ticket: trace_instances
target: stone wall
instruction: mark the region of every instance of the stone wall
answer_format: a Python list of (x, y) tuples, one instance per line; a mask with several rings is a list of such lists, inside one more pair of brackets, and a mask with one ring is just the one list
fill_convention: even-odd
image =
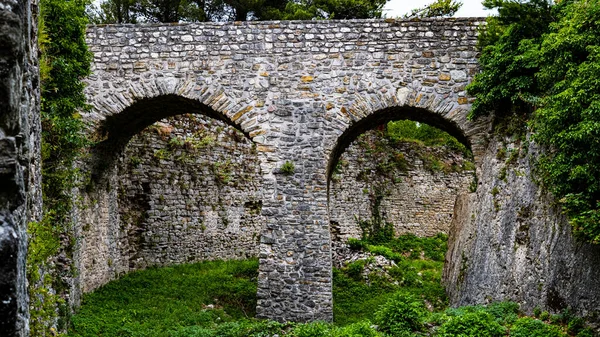
[[(108, 229), (106, 223), (90, 221), (84, 225), (82, 245), (86, 247), (82, 252), (83, 290), (89, 291), (125, 273), (150, 266), (160, 266), (205, 260), (258, 257), (258, 241), (266, 218), (262, 215), (261, 174), (255, 145), (237, 130), (219, 121), (192, 114), (161, 120), (131, 139), (116, 164), (116, 175), (106, 206), (99, 206), (108, 220), (116, 222)], [(375, 186), (384, 186), (386, 191), (381, 210), (386, 220), (395, 224), (397, 234), (412, 233), (422, 236), (431, 236), (448, 232), (455, 198), (459, 191), (465, 191), (473, 177), (473, 172), (463, 170), (466, 161), (461, 153), (443, 148), (431, 148), (409, 143), (392, 144), (378, 131), (370, 131), (352, 144), (341, 158), (341, 168), (333, 177), (330, 187), (330, 218), (334, 222), (335, 238), (343, 241), (349, 237), (360, 237), (360, 230), (354, 218), (369, 219), (372, 211), (370, 202)], [(378, 170), (389, 154), (405, 158), (406, 166), (390, 175)], [(428, 167), (424, 160), (432, 156), (441, 167)], [(370, 148), (375, 142), (380, 149), (374, 153)]]
[(373, 130), (364, 134), (349, 146), (340, 158), (338, 169), (333, 173), (330, 183), (329, 209), (333, 238), (344, 242), (350, 237), (361, 238), (361, 231), (356, 220), (368, 220), (372, 218), (373, 203), (377, 188), (383, 196), (380, 208), (380, 213), (385, 221), (393, 223), (396, 235), (410, 233), (420, 236), (434, 236), (439, 233), (448, 234), (453, 212), (455, 200), (458, 194), (466, 191), (474, 178), (474, 165), (460, 152), (445, 148), (426, 147), (416, 143), (397, 143), (388, 141), (381, 132)]
[[(327, 189), (328, 169), (355, 136), (390, 120), (411, 119), (444, 129), (472, 148), (476, 160), (480, 152), (480, 141), (486, 132), (485, 124), (466, 119), (470, 104), (464, 88), (477, 70), (477, 30), (481, 20), (474, 18), (453, 19), (313, 21), (125, 25), (104, 25), (88, 27), (87, 41), (93, 54), (92, 74), (87, 80), (86, 94), (91, 110), (81, 114), (91, 128), (90, 133), (102, 141), (96, 148), (96, 166), (92, 171), (100, 184), (116, 186), (117, 176), (102, 176), (102, 165), (112, 169), (112, 161), (132, 136), (159, 120), (187, 111), (193, 111), (224, 122), (241, 131), (255, 143), (261, 172), (264, 224), (260, 237), (257, 317), (281, 320), (306, 321), (332, 319), (331, 247)], [(93, 206), (87, 211), (86, 219), (96, 217), (109, 234), (117, 232), (117, 189), (113, 187), (88, 200), (110, 211), (93, 214)], [(117, 252), (116, 239), (96, 246), (83, 247), (82, 251), (100, 249)], [(296, 165), (294, 174), (283, 174), (279, 168), (288, 161)], [(109, 270), (108, 261), (97, 261), (104, 269)], [(82, 276), (90, 274), (83, 267)]]
[(26, 288), (26, 262), (27, 240), (26, 230), (28, 222), (39, 220), (41, 215), (40, 151), (39, 86), (37, 67), (37, 54), (35, 17), (37, 1), (21, 0), (0, 0), (0, 86), (0, 325), (1, 336), (28, 336), (28, 302)]
[[(537, 307), (555, 314), (569, 307), (576, 314), (600, 324), (600, 246), (585, 244), (572, 237), (570, 226), (551, 196), (536, 184), (533, 164), (540, 152), (535, 144), (527, 142), (520, 144), (508, 139), (494, 139), (488, 144), (476, 193), (462, 194), (458, 199), (452, 226), (443, 278), (452, 304), (456, 306), (505, 300), (520, 302), (522, 310), (530, 313)], [(507, 148), (507, 155), (502, 155)]]
[[(262, 198), (260, 191), (260, 169), (255, 146), (239, 131), (221, 122), (190, 114), (163, 120), (146, 129), (131, 140), (117, 162), (113, 191), (109, 192), (108, 202), (101, 212), (109, 218), (114, 217), (111, 229), (107, 229), (104, 222), (89, 222), (84, 230), (82, 246), (90, 247), (82, 250), (83, 290), (88, 291), (127, 272), (151, 266), (160, 266), (214, 259), (228, 259), (256, 257), (258, 253), (258, 241), (264, 218), (261, 214)], [(99, 248), (108, 244), (113, 247)]]

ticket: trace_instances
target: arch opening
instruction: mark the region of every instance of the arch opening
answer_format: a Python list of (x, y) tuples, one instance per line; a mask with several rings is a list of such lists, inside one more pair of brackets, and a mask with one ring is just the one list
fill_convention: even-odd
[[(334, 289), (350, 279), (376, 283), (386, 279), (391, 285), (391, 291), (415, 292), (418, 296), (423, 297), (437, 309), (445, 308), (445, 294), (441, 279), (456, 198), (473, 187), (474, 166), (469, 141), (457, 124), (425, 110), (393, 108), (377, 112), (352, 126), (341, 135), (331, 156), (328, 172), (328, 210), (330, 225), (333, 266), (338, 269), (338, 281), (334, 278)], [(417, 138), (410, 141), (394, 132), (411, 130), (410, 125), (420, 130), (437, 130), (431, 132), (432, 138), (443, 134), (439, 141), (428, 143)], [(333, 314), (344, 316), (344, 298), (339, 297)], [(429, 289), (426, 293), (418, 293), (422, 287)], [(453, 139), (452, 146), (445, 145), (448, 139)]]
[(396, 120), (409, 120), (430, 125), (448, 133), (450, 135), (455, 138), (461, 143), (470, 151), (471, 149), (471, 142), (456, 123), (438, 114), (433, 113), (425, 109), (412, 107), (389, 107), (375, 112), (367, 117), (360, 120), (349, 126), (338, 138), (335, 146), (331, 152), (327, 168), (327, 175), (328, 183), (331, 179), (331, 175), (340, 157), (347, 147), (361, 135), (367, 131)]
[(93, 137), (101, 140), (91, 148), (91, 175), (93, 184), (98, 184), (105, 176), (107, 170), (112, 168), (116, 159), (121, 153), (132, 137), (156, 122), (166, 118), (188, 113), (199, 114), (220, 121), (242, 133), (245, 137), (251, 141), (249, 134), (223, 114), (218, 112), (206, 105), (197, 101), (173, 94), (169, 94), (156, 97), (142, 99), (127, 107), (120, 113), (109, 116), (95, 129)]
[(81, 289), (86, 293), (126, 273), (152, 266), (162, 266), (214, 259), (243, 259), (258, 256), (258, 240), (264, 222), (260, 186), (261, 169), (255, 144), (240, 127), (221, 114), (200, 103), (172, 95), (138, 102), (118, 115), (108, 117), (97, 130), (105, 139), (92, 149), (93, 188), (81, 190), (82, 206), (79, 210), (78, 248)]

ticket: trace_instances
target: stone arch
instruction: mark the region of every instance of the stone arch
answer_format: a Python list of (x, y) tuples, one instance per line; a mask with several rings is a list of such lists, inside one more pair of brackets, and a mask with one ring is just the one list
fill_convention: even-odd
[[(91, 174), (91, 183), (78, 191), (81, 201), (75, 213), (75, 235), (78, 239), (77, 256), (77, 267), (81, 275), (77, 281), (81, 291), (87, 292), (138, 267), (127, 263), (127, 251), (120, 249), (128, 239), (128, 229), (123, 227), (120, 212), (121, 200), (121, 192), (118, 181), (121, 177), (118, 171), (120, 159), (131, 139), (147, 127), (165, 118), (192, 113), (222, 122), (217, 130), (223, 126), (229, 126), (244, 134), (239, 139), (247, 139), (246, 145), (252, 148), (255, 144), (251, 137), (256, 130), (261, 130), (258, 126), (247, 125), (248, 114), (252, 109), (238, 103), (220, 87), (176, 79), (172, 81), (164, 80), (156, 80), (142, 82), (132, 81), (122, 86), (118, 83), (98, 84), (91, 82), (87, 89), (91, 107), (90, 112), (82, 114), (84, 120), (88, 125), (88, 135), (99, 141), (89, 148), (90, 156), (85, 162), (79, 163), (82, 169)], [(241, 209), (259, 217), (262, 200), (259, 190), (254, 196), (256, 200), (243, 200), (236, 205), (236, 209)], [(223, 209), (218, 209), (205, 217), (216, 223), (235, 218), (238, 214), (230, 215), (230, 204), (224, 203)], [(148, 186), (143, 186), (143, 193), (160, 194)], [(110, 91), (99, 91), (98, 87), (112, 87)], [(253, 162), (258, 169), (260, 175), (260, 164)], [(142, 203), (148, 204), (148, 200), (143, 200)], [(231, 227), (235, 227), (235, 220)], [(100, 93), (95, 95), (90, 92)]]
[(397, 90), (391, 90), (357, 97), (349, 106), (340, 108), (338, 116), (346, 122), (343, 128), (338, 131), (337, 138), (331, 140), (327, 147), (330, 151), (327, 161), (327, 177), (328, 181), (339, 158), (346, 148), (360, 135), (366, 131), (393, 120), (407, 119), (431, 125), (449, 133), (473, 152), (476, 164), (478, 164), (478, 159), (484, 149), (484, 136), (489, 130), (490, 124), (487, 119), (481, 118), (471, 122), (467, 117), (471, 104), (459, 104), (466, 102), (467, 98), (458, 98), (448, 97), (434, 93), (420, 92), (408, 87), (404, 87)]
[[(332, 178), (340, 157), (358, 137), (366, 132), (391, 121), (407, 119), (430, 125), (447, 132), (454, 137), (473, 153), (476, 168), (475, 173), (478, 177), (481, 173), (481, 156), (485, 148), (485, 138), (490, 126), (488, 120), (480, 119), (473, 122), (467, 118), (470, 107), (466, 98), (449, 95), (445, 96), (432, 92), (418, 91), (410, 87), (404, 87), (397, 90), (389, 89), (356, 97), (352, 103), (339, 109), (338, 119), (345, 121), (342, 128), (336, 129), (338, 133), (326, 140), (326, 156), (327, 210), (332, 236), (336, 240), (356, 234), (350, 224), (352, 217), (347, 215), (340, 206), (348, 202), (359, 215), (366, 215), (367, 210), (362, 208), (366, 199), (371, 198), (373, 191), (369, 191), (369, 197), (362, 197), (366, 190), (356, 174), (357, 182), (340, 184)], [(444, 220), (439, 216), (428, 216), (431, 221), (426, 226), (412, 227), (417, 218), (401, 219), (409, 214), (416, 205), (408, 206), (409, 210), (398, 213), (397, 208), (392, 212), (397, 233), (413, 232), (419, 235), (434, 235), (440, 232), (453, 232), (449, 227), (455, 201), (455, 193), (463, 194), (473, 181), (472, 174), (453, 174), (442, 179), (431, 172), (419, 174), (418, 178), (433, 179), (430, 184), (437, 184), (438, 188), (419, 196), (429, 200), (435, 200), (436, 208), (430, 208), (450, 217)], [(404, 198), (392, 193), (391, 198), (384, 207), (402, 207), (399, 203)], [(393, 186), (400, 187), (415, 183), (409, 173), (405, 182), (403, 175), (398, 186), (394, 181)], [(348, 189), (355, 185), (361, 192), (359, 196), (351, 196)], [(350, 166), (344, 172), (358, 172)], [(412, 189), (406, 195), (419, 192)], [(353, 212), (354, 219), (358, 214)], [(388, 209), (383, 212), (390, 214)], [(398, 219), (399, 214), (405, 214)], [(421, 221), (427, 221), (425, 216)]]
[[(145, 128), (162, 119), (186, 113), (197, 113), (223, 122), (241, 132), (249, 139), (258, 132), (253, 128), (248, 127), (248, 123), (244, 123), (248, 118), (248, 113), (252, 110), (252, 106), (243, 106), (242, 102), (237, 102), (227, 95), (223, 88), (206, 84), (199, 84), (193, 81), (174, 78), (163, 78), (154, 80), (128, 81), (124, 87), (115, 86), (110, 92), (103, 92), (99, 95), (88, 94), (87, 97), (93, 97), (90, 103), (91, 111), (83, 115), (84, 120), (88, 123), (90, 136), (99, 141), (92, 148), (91, 174), (94, 181), (98, 181), (117, 156), (132, 137), (140, 132)], [(93, 85), (87, 91), (96, 91)]]

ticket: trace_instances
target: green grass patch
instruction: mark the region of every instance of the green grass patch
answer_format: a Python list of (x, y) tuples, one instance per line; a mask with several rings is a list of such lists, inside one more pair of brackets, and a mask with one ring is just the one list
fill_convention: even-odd
[(421, 238), (411, 234), (407, 234), (373, 246), (366, 240), (350, 239), (348, 243), (352, 249), (367, 251), (373, 254), (383, 256), (396, 262), (397, 266), (387, 270), (389, 277), (383, 277), (373, 274), (369, 275), (369, 283), (365, 282), (362, 277), (363, 268), (366, 261), (356, 261), (341, 269), (334, 269), (333, 278), (334, 318), (335, 324), (344, 325), (358, 322), (365, 319), (374, 320), (376, 311), (390, 298), (400, 293), (418, 298), (429, 304), (430, 307), (438, 311), (447, 308), (447, 299), (444, 288), (440, 284), (444, 256), (447, 246), (447, 236), (443, 234), (428, 238)]
[(69, 337), (97, 336), (114, 337), (263, 337), (277, 335), (284, 337), (320, 337), (453, 336), (469, 337), (492, 336), (510, 336), (591, 337), (596, 336), (592, 330), (585, 327), (584, 322), (567, 311), (559, 315), (551, 315), (536, 311), (538, 318), (524, 317), (516, 303), (506, 302), (495, 303), (488, 306), (470, 306), (448, 309), (445, 292), (440, 283), (442, 263), (439, 253), (445, 251), (446, 237), (442, 235), (431, 238), (419, 238), (413, 235), (406, 235), (377, 246), (356, 240), (351, 244), (353, 248), (400, 256), (396, 265), (385, 274), (371, 273), (365, 283), (363, 272), (369, 260), (354, 262), (341, 269), (333, 269), (334, 323), (316, 322), (305, 324), (275, 322), (255, 319), (258, 260), (215, 261), (161, 268), (153, 268), (132, 273), (108, 284), (85, 296), (82, 305), (73, 317)]
[(167, 336), (176, 335), (176, 331), (185, 330), (187, 326), (194, 329), (207, 328), (214, 328), (216, 323), (232, 321), (254, 317), (256, 304), (258, 260), (246, 260), (244, 261), (214, 261), (163, 268), (153, 268), (128, 274), (117, 281), (109, 283), (84, 297), (82, 305), (73, 318), (69, 336)]

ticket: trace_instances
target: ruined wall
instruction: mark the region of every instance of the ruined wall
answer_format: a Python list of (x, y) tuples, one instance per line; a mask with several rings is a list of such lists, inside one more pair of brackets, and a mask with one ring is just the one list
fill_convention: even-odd
[[(465, 118), (471, 104), (463, 89), (477, 70), (476, 34), (481, 20), (476, 18), (461, 19), (312, 21), (128, 25), (101, 25), (88, 28), (87, 41), (93, 54), (92, 74), (87, 80), (86, 95), (91, 108), (81, 116), (107, 144), (120, 144), (143, 126), (176, 114), (184, 107), (224, 121), (242, 131), (256, 143), (260, 162), (265, 224), (260, 236), (257, 317), (281, 320), (306, 321), (332, 319), (331, 248), (327, 188), (327, 167), (354, 136), (390, 120), (409, 118), (442, 128), (471, 146), (476, 157), (480, 139), (487, 130)], [(114, 197), (96, 196), (97, 204), (112, 211), (96, 215), (108, 234), (118, 231), (116, 198), (117, 190)], [(283, 175), (279, 169), (287, 161), (295, 162), (295, 174)], [(119, 250), (114, 240), (87, 249)], [(105, 269), (109, 270), (108, 261), (95, 261)], [(103, 181), (113, 186), (117, 182), (109, 177)], [(83, 267), (82, 277), (89, 275)]]
[(380, 213), (385, 221), (393, 223), (396, 235), (411, 233), (421, 236), (434, 236), (439, 233), (448, 233), (452, 217), (456, 195), (466, 191), (474, 178), (474, 167), (462, 153), (446, 148), (427, 147), (414, 143), (397, 143), (388, 141), (379, 131), (372, 130), (366, 133), (350, 145), (340, 158), (337, 171), (333, 173), (330, 183), (329, 208), (333, 239), (344, 241), (350, 237), (361, 238), (361, 231), (355, 219), (368, 220), (372, 217), (373, 198), (379, 187), (383, 196), (380, 208)]
[(536, 184), (533, 163), (540, 151), (535, 144), (527, 142), (521, 145), (517, 143), (500, 139), (493, 139), (489, 144), (482, 163), (479, 185), (475, 193), (461, 195), (458, 200), (452, 225), (444, 273), (444, 278), (452, 305), (462, 305), (504, 300), (512, 300), (521, 304), (521, 308), (530, 313), (536, 307), (556, 313), (568, 307), (578, 314), (600, 324), (600, 246), (581, 243), (572, 237), (570, 226), (551, 196)]
[[(83, 288), (88, 291), (124, 273), (150, 266), (159, 266), (213, 259), (228, 259), (256, 257), (258, 253), (258, 241), (264, 218), (261, 214), (260, 173), (255, 146), (240, 132), (218, 121), (191, 114), (174, 117), (155, 124), (134, 137), (129, 143), (117, 162), (116, 173), (108, 200), (97, 213), (112, 214), (114, 219), (88, 223), (83, 234), (83, 243), (87, 248), (82, 253), (82, 266), (85, 277)], [(105, 227), (110, 220), (114, 223), (109, 228)], [(101, 249), (107, 243), (113, 247)]]
[(41, 215), (40, 152), (39, 87), (37, 67), (36, 27), (35, 20), (37, 1), (15, 0), (0, 0), (0, 89), (0, 326), (2, 336), (28, 336), (28, 302), (26, 290), (26, 272), (25, 268), (27, 245), (26, 229), (29, 221), (39, 220)]

